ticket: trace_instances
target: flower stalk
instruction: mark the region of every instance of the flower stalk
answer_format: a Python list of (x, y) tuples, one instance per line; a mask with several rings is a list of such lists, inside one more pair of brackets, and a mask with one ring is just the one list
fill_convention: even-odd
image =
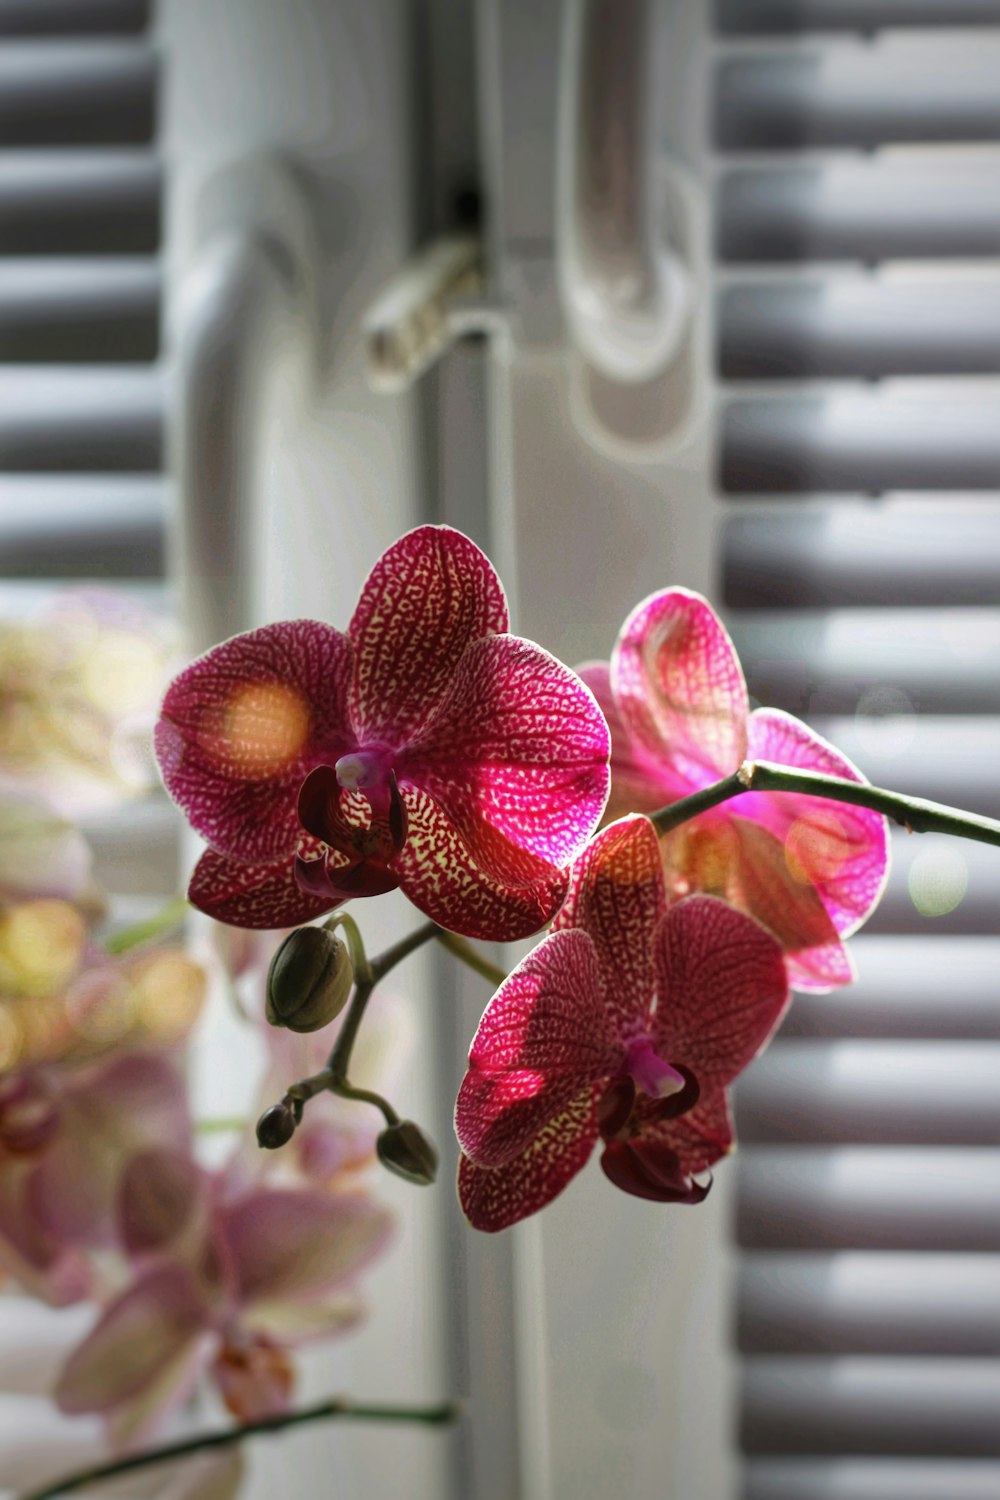
[(309, 1407), (264, 1418), (220, 1431), (198, 1433), (184, 1439), (78, 1471), (50, 1484), (20, 1495), (19, 1500), (55, 1500), (111, 1478), (216, 1448), (230, 1446), (250, 1437), (271, 1434), (317, 1421), (339, 1418), (371, 1422), (414, 1422), (426, 1425), (446, 1425), (461, 1416), (461, 1406), (451, 1401), (424, 1407), (357, 1404), (348, 1398), (335, 1397)]
[(650, 819), (659, 834), (666, 833), (706, 811), (746, 792), (782, 792), (799, 793), (867, 808), (882, 814), (911, 833), (939, 832), (1000, 847), (1000, 821), (920, 798), (910, 796), (824, 773), (791, 768), (760, 760), (744, 762), (734, 774), (650, 814)]

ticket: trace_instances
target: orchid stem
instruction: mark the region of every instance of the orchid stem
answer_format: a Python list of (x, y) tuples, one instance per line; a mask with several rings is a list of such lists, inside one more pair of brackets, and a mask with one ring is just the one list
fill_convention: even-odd
[(19, 1500), (55, 1500), (103, 1480), (215, 1448), (230, 1446), (250, 1437), (275, 1433), (312, 1422), (340, 1417), (373, 1422), (415, 1422), (427, 1425), (442, 1425), (455, 1421), (462, 1413), (457, 1403), (448, 1402), (426, 1407), (413, 1407), (386, 1405), (357, 1405), (348, 1399), (337, 1397), (300, 1410), (264, 1418), (221, 1431), (199, 1433), (182, 1440), (121, 1458), (71, 1474), (49, 1485), (22, 1494)]
[(747, 761), (731, 776), (652, 813), (650, 819), (659, 833), (666, 833), (713, 807), (747, 792), (792, 792), (860, 806), (880, 813), (912, 833), (940, 832), (1000, 847), (1000, 821), (926, 800), (874, 787), (868, 784), (806, 770), (794, 769), (764, 761)]
[(179, 927), (185, 919), (190, 909), (189, 904), (184, 897), (176, 897), (166, 904), (159, 912), (134, 924), (107, 938), (104, 944), (105, 951), (111, 955), (119, 955), (152, 942)]
[(435, 933), (438, 942), (446, 949), (471, 969), (497, 988), (508, 976), (505, 970), (478, 953), (467, 940), (442, 928), (438, 928)]

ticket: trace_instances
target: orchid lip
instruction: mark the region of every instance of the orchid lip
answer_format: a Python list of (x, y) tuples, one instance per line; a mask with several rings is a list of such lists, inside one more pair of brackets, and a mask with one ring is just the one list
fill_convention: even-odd
[(623, 1069), (634, 1081), (638, 1089), (652, 1099), (662, 1099), (681, 1092), (685, 1088), (687, 1080), (683, 1074), (657, 1054), (646, 1035), (635, 1036), (627, 1045)]
[(343, 755), (336, 762), (334, 768), (339, 785), (349, 791), (362, 791), (386, 785), (392, 768), (392, 752), (385, 748), (362, 748)]

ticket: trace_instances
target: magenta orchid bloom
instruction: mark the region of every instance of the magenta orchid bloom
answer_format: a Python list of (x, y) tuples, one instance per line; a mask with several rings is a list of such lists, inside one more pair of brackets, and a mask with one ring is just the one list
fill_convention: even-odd
[[(612, 732), (612, 792), (608, 815), (653, 811), (734, 773), (745, 759), (758, 760), (864, 781), (854, 765), (804, 723), (780, 710), (760, 708), (751, 713), (742, 669), (730, 638), (704, 597), (677, 587), (649, 597), (632, 612), (622, 628), (610, 663), (591, 663), (580, 670), (602, 706)], [(862, 924), (879, 900), (888, 876), (889, 853), (886, 820), (874, 811), (799, 794), (747, 793), (697, 817), (663, 837), (663, 856), (672, 895), (701, 891), (717, 894), (750, 913), (769, 928), (785, 949), (792, 985), (801, 990), (827, 990), (851, 981), (855, 973), (842, 941)]]
[(464, 935), (501, 940), (522, 937), (544, 926), (563, 898), (567, 866), (599, 823), (609, 788), (607, 727), (591, 693), (574, 673), (533, 643), (508, 634), (508, 612), (500, 580), (481, 550), (449, 527), (422, 526), (401, 538), (374, 564), (346, 633), (318, 621), (298, 620), (263, 627), (218, 646), (189, 666), (167, 690), (155, 744), (166, 787), (208, 844), (188, 891), (193, 904), (222, 921), (245, 927), (278, 928), (308, 921), (353, 896), (377, 894), (398, 887), (429, 917)]
[(363, 1310), (353, 1284), (357, 1276), (383, 1246), (390, 1231), (389, 1214), (364, 1196), (234, 1184), (225, 1173), (207, 1173), (184, 1153), (153, 1148), (134, 1157), (124, 1178), (119, 1202), (121, 1240), (136, 1265), (134, 1279), (104, 1310), (98, 1322), (64, 1367), (55, 1395), (64, 1413), (103, 1413), (117, 1444), (132, 1444), (146, 1437), (190, 1394), (200, 1374), (209, 1369), (228, 1408), (242, 1421), (279, 1413), (289, 1407), (295, 1376), (286, 1350), (304, 1340), (330, 1336), (356, 1324)]
[(568, 897), (549, 934), (503, 983), (482, 1017), (456, 1107), (456, 1131), (464, 1153), (459, 1170), (459, 1199), (472, 1226), (491, 1232), (505, 1228), (548, 1204), (584, 1165), (598, 1140), (603, 1139), (602, 1168), (613, 1183), (633, 1195), (657, 1201), (695, 1203), (709, 1190), (694, 1179), (730, 1149), (733, 1137), (725, 1089), (761, 1049), (779, 1020), (788, 998), (788, 981), (780, 946), (757, 922), (713, 896), (692, 896), (669, 908), (657, 840), (649, 820), (632, 815), (602, 830), (573, 867)]
[(190, 1134), (186, 1089), (177, 1067), (161, 1056), (133, 1052), (95, 1066), (71, 1070), (53, 1065), (0, 1074), (0, 1264), (37, 1295), (58, 1306), (87, 1296), (90, 1282), (86, 1251), (112, 1247), (116, 1241), (116, 1201), (122, 1173), (135, 1152), (167, 1139), (183, 1148)]

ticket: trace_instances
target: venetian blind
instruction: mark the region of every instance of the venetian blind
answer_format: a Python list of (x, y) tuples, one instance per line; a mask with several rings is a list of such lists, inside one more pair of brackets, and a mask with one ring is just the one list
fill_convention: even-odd
[[(29, 613), (67, 583), (125, 586), (162, 604), (162, 528), (165, 499), (161, 469), (163, 394), (159, 349), (162, 167), (156, 152), (157, 56), (151, 40), (149, 0), (0, 0), (0, 607), (5, 615)], [(0, 1494), (8, 1495), (93, 1459), (104, 1445), (99, 1422), (60, 1420), (47, 1393), (64, 1353), (80, 1335), (82, 1308), (56, 1314), (32, 1301), (7, 1294), (0, 1325)], [(86, 830), (96, 850), (98, 875), (114, 896), (113, 912), (126, 920), (176, 888), (176, 820), (164, 799), (152, 797), (93, 820)]]
[[(995, 769), (1000, 738), (1000, 150), (1000, 3), (982, 0), (717, 0), (713, 132), (718, 158), (715, 204), (721, 486), (729, 502), (724, 542), (724, 598), (755, 697), (811, 719), (880, 783), (1000, 815)], [(742, 1357), (743, 1500), (978, 1500), (1000, 1495), (1000, 1107), (1000, 1000), (996, 850), (895, 835), (892, 883), (880, 911), (854, 944), (859, 984), (829, 997), (799, 997), (776, 1042), (738, 1090), (738, 1339)]]

